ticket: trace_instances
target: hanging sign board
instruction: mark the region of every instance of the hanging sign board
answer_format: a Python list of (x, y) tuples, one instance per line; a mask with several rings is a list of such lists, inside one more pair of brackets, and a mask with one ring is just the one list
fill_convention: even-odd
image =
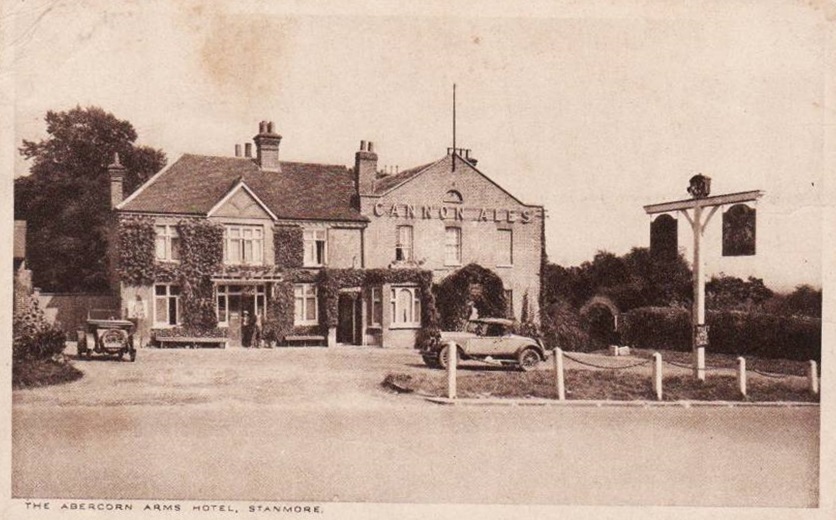
[(667, 260), (672, 260), (676, 258), (678, 254), (678, 221), (673, 217), (663, 213), (651, 222), (650, 231), (650, 249), (652, 257)]
[(722, 241), (722, 256), (752, 256), (756, 254), (756, 209), (747, 206), (742, 204), (738, 204), (733, 206), (723, 214), (722, 232), (723, 236)]

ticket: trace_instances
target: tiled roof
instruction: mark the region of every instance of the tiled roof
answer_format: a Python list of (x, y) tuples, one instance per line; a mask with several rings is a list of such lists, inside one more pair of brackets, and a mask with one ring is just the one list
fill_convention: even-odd
[(424, 170), (429, 167), (440, 161), (435, 161), (402, 171), (395, 175), (386, 176), (376, 180), (374, 186), (374, 190), (375, 194), (381, 194), (386, 192), (416, 176)]
[(278, 218), (362, 221), (366, 220), (352, 202), (356, 192), (352, 171), (344, 166), (289, 162), (281, 162), (281, 172), (262, 171), (251, 158), (221, 157), (185, 154), (161, 173), (135, 196), (126, 200), (120, 208), (124, 211), (205, 215), (241, 179)]

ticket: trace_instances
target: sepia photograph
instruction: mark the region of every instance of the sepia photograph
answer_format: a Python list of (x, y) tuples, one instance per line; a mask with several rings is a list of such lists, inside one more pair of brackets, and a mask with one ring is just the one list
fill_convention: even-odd
[(828, 0), (440, 2), (26, 0), (0, 5), (4, 251), (14, 264), (3, 286), (3, 451), (0, 481), (3, 518), (722, 518), (833, 518), (834, 506), (833, 348), (834, 212), (836, 3)]

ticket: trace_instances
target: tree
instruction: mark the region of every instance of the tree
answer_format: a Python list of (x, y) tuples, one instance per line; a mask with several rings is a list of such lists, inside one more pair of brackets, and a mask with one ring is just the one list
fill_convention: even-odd
[(773, 297), (773, 291), (766, 287), (762, 279), (749, 276), (746, 282), (740, 278), (726, 275), (722, 273), (718, 276), (712, 277), (706, 284), (706, 300), (708, 308), (714, 310), (744, 310), (749, 311), (761, 309), (766, 301)]
[(126, 196), (167, 163), (164, 151), (134, 144), (137, 134), (130, 122), (121, 120), (97, 107), (77, 108), (62, 112), (47, 111), (46, 119), (48, 138), (36, 142), (24, 140), (19, 152), (32, 162), (29, 175), (15, 180), (15, 218), (28, 221), (27, 254), (35, 285), (49, 291), (84, 292), (99, 292), (108, 290), (107, 239), (109, 233), (111, 212), (107, 168), (117, 152), (126, 170), (124, 183)]

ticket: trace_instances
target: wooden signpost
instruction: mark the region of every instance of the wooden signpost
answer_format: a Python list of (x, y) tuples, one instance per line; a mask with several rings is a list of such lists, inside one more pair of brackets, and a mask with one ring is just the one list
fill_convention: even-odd
[(687, 191), (693, 197), (689, 199), (643, 206), (647, 214), (678, 213), (684, 215), (691, 226), (693, 237), (693, 304), (691, 320), (692, 330), (692, 343), (694, 374), (699, 380), (705, 381), (705, 348), (709, 342), (709, 330), (705, 323), (705, 282), (704, 261), (701, 250), (701, 241), (707, 225), (719, 208), (736, 204), (743, 204), (757, 201), (765, 192), (758, 190), (720, 195), (710, 196), (710, 178), (700, 174), (692, 177)]

